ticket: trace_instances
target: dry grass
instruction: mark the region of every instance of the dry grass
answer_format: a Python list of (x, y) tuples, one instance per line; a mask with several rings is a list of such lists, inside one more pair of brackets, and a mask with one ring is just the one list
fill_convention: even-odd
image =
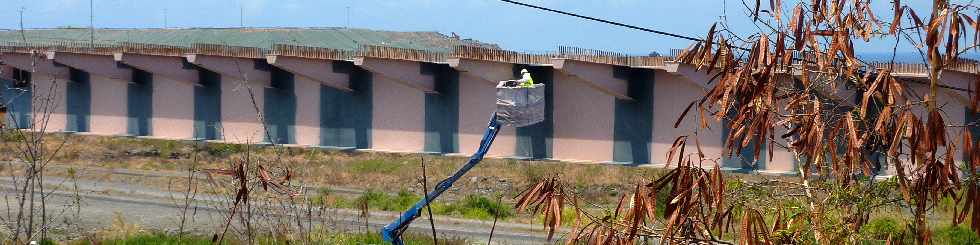
[[(258, 162), (271, 161), (278, 156), (296, 171), (297, 177), (309, 186), (314, 186), (368, 190), (389, 190), (393, 193), (403, 189), (418, 193), (421, 189), (419, 182), (421, 174), (420, 161), (424, 156), (431, 186), (446, 176), (450, 175), (468, 160), (463, 157), (394, 153), (324, 150), (312, 148), (281, 148), (266, 147), (253, 150), (252, 155)], [(572, 184), (586, 201), (602, 205), (614, 205), (620, 195), (631, 190), (636, 183), (652, 180), (664, 173), (663, 169), (602, 164), (571, 163), (552, 161), (532, 161), (508, 159), (485, 159), (447, 193), (446, 199), (459, 199), (472, 194), (491, 196), (498, 193), (503, 195), (505, 202), (519, 194), (519, 190), (541, 179), (561, 174), (562, 178)], [(225, 167), (245, 151), (243, 146), (231, 144), (99, 136), (51, 134), (47, 137), (68, 137), (69, 142), (54, 162), (75, 167), (90, 167), (161, 171), (182, 171), (195, 164), (197, 169)], [(140, 185), (166, 187), (180, 190), (182, 182), (145, 178), (140, 180)], [(11, 160), (15, 158), (13, 149), (0, 148), (0, 160)], [(108, 174), (96, 174), (87, 177), (103, 180), (110, 180), (128, 177)], [(737, 178), (760, 178), (759, 176), (738, 174), (733, 176)], [(55, 175), (64, 175), (63, 171), (53, 171)], [(285, 152), (280, 155), (275, 153), (277, 149)]]

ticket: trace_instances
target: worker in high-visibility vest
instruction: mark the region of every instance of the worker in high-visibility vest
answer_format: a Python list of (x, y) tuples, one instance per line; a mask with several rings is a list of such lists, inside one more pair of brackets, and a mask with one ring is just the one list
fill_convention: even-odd
[(519, 86), (523, 88), (529, 88), (533, 87), (534, 83), (530, 73), (525, 69), (521, 69), (522, 78), (517, 82), (519, 82)]

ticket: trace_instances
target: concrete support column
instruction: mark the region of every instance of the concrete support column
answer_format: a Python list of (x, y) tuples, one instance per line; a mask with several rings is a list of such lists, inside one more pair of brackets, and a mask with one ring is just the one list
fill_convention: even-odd
[[(614, 137), (615, 101), (617, 97), (589, 85), (595, 81), (584, 80), (581, 76), (574, 76), (563, 70), (555, 71), (553, 88), (554, 92), (554, 154), (553, 158), (561, 160), (599, 162), (608, 162), (613, 161)], [(613, 76), (611, 68), (607, 74), (595, 74), (595, 76)], [(601, 70), (587, 71), (580, 70), (575, 73), (586, 73), (597, 72)]]
[(32, 108), (33, 90), (31, 80), (31, 73), (11, 66), (0, 66), (0, 87), (0, 95), (4, 100), (7, 111), (7, 117), (0, 120), (4, 120), (6, 126), (10, 128), (17, 128), (22, 129), (29, 128), (33, 123), (31, 117), (33, 106)]
[(424, 151), (428, 152), (447, 153), (459, 153), (459, 126), (458, 122), (459, 116), (460, 92), (459, 87), (460, 79), (459, 72), (446, 65), (441, 64), (421, 63), (421, 73), (432, 76), (434, 81), (434, 88), (437, 93), (425, 93), (425, 130)]
[(266, 141), (278, 144), (296, 144), (296, 138), (297, 95), (295, 90), (296, 76), (289, 72), (277, 67), (270, 67), (271, 78), (271, 86), (264, 89), (264, 108), (274, 108), (276, 109), (266, 110), (264, 117), (268, 133)]
[(346, 74), (349, 79), (349, 91), (330, 86), (320, 86), (320, 145), (324, 147), (352, 148), (361, 149), (377, 148), (372, 144), (374, 137), (374, 105), (375, 101), (374, 94), (374, 77), (372, 73), (360, 67), (356, 66), (352, 62), (340, 61), (332, 61), (330, 70), (334, 73)]
[(69, 128), (74, 127), (75, 131), (106, 135), (126, 135), (128, 131), (129, 114), (127, 93), (132, 77), (132, 71), (127, 66), (118, 64), (112, 56), (56, 52), (47, 52), (47, 58), (71, 68), (72, 83), (69, 84), (68, 95), (69, 105)]
[[(44, 127), (49, 132), (65, 131), (67, 124), (67, 99), (66, 84), (68, 84), (70, 72), (69, 68), (46, 58), (44, 54), (8, 53), (3, 53), (0, 57), (5, 65), (21, 70), (25, 80), (29, 80), (30, 91), (21, 95), (27, 95), (31, 97), (25, 102), (30, 104), (29, 118), (36, 127)], [(49, 115), (40, 115), (43, 111)]]
[[(327, 104), (321, 105), (320, 101), (324, 93), (328, 94), (334, 91), (345, 93), (353, 93), (350, 81), (351, 79), (348, 73), (334, 71), (333, 65), (336, 61), (273, 55), (268, 55), (266, 60), (269, 64), (282, 71), (291, 74), (293, 81), (296, 107), (295, 126), (291, 129), (295, 131), (295, 143), (306, 145), (321, 145), (333, 147), (350, 147), (354, 144), (339, 144), (337, 140), (340, 136), (337, 131), (322, 128), (320, 120), (323, 106), (332, 106)], [(332, 103), (338, 103), (347, 110), (347, 102), (332, 100)], [(354, 142), (352, 138), (344, 138), (348, 142)], [(320, 139), (331, 139), (329, 143)], [(360, 113), (370, 114), (369, 110)], [(273, 80), (277, 73), (273, 71)]]
[(372, 149), (399, 152), (418, 152), (425, 151), (426, 139), (426, 93), (437, 93), (433, 76), (422, 73), (422, 63), (411, 61), (370, 58), (364, 57), (356, 59), (354, 63), (359, 67), (372, 73), (372, 124), (373, 128), (371, 135)]
[(224, 88), (220, 74), (201, 68), (197, 68), (199, 76), (198, 81), (198, 85), (193, 88), (194, 103), (193, 106), (193, 138), (207, 140), (222, 140), (224, 131), (222, 123), (223, 119), (222, 114), (223, 95), (222, 91)]
[(90, 74), (81, 70), (69, 68), (69, 81), (66, 85), (66, 122), (65, 131), (74, 132), (90, 132), (90, 120), (92, 103), (91, 94), (91, 78)]
[(650, 158), (653, 132), (654, 116), (653, 112), (655, 81), (655, 71), (646, 69), (624, 68), (617, 68), (614, 72), (614, 77), (625, 78), (628, 82), (628, 91), (626, 95), (631, 99), (615, 98), (615, 109), (613, 157), (613, 162), (632, 164), (648, 164), (652, 162)]
[[(500, 81), (513, 79), (513, 64), (464, 59), (450, 59), (448, 64), (459, 72), (459, 92), (460, 96), (458, 113), (459, 147), (459, 153), (468, 154), (476, 151), (486, 129), (489, 117), (496, 111), (496, 84)], [(516, 129), (511, 127), (503, 127), (487, 155), (495, 157), (515, 157), (516, 143)]]
[[(130, 134), (139, 135), (147, 134), (153, 137), (171, 139), (190, 139), (195, 137), (195, 107), (196, 103), (195, 90), (200, 87), (197, 67), (185, 61), (183, 57), (145, 55), (126, 53), (115, 53), (114, 60), (133, 68), (133, 76), (127, 92), (129, 94)], [(144, 119), (149, 117), (148, 121)]]
[[(706, 88), (697, 82), (684, 76), (669, 72), (657, 70), (655, 74), (653, 100), (653, 125), (651, 154), (650, 159), (654, 166), (663, 166), (666, 162), (666, 155), (669, 151), (673, 142), (678, 136), (692, 134), (697, 128), (699, 123), (694, 115), (699, 113), (693, 109), (685, 120), (678, 128), (674, 128), (673, 124), (691, 101), (697, 100), (706, 92)], [(700, 129), (697, 136), (706, 158), (716, 160), (721, 164), (724, 129), (711, 117), (708, 121), (710, 129)], [(691, 138), (687, 149), (694, 149), (695, 139)]]
[(128, 85), (127, 90), (127, 115), (128, 119), (127, 126), (127, 133), (131, 135), (140, 136), (152, 136), (152, 129), (154, 86), (152, 73), (141, 70), (133, 69), (131, 81)]
[[(215, 92), (219, 93), (220, 101), (220, 123), (215, 123), (214, 117), (203, 120), (206, 128), (214, 127), (215, 124), (221, 124), (215, 128), (221, 128), (220, 138), (225, 141), (235, 143), (258, 143), (267, 141), (266, 129), (262, 126), (264, 122), (259, 120), (259, 112), (265, 113), (265, 88), (272, 88), (271, 80), (270, 67), (263, 59), (252, 59), (191, 54), (186, 56), (188, 62), (196, 65), (213, 73), (201, 77), (201, 83), (207, 88), (201, 91), (203, 96), (213, 99)], [(218, 80), (218, 86), (212, 87), (203, 80)], [(209, 131), (205, 131), (207, 137), (216, 136)], [(202, 105), (213, 107), (213, 101)]]

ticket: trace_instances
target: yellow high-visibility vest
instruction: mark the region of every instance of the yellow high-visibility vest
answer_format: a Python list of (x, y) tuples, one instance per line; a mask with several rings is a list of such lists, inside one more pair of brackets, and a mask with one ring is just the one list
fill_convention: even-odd
[(520, 87), (527, 88), (533, 87), (534, 83), (534, 82), (529, 73), (524, 73), (521, 80), (524, 80), (524, 82), (520, 84)]

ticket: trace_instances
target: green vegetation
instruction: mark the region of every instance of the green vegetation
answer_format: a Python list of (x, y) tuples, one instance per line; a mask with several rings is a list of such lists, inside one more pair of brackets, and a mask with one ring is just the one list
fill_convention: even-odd
[[(914, 244), (915, 240), (914, 233), (909, 230), (908, 226), (897, 219), (892, 217), (879, 217), (871, 220), (860, 229), (860, 233), (864, 240), (860, 243), (868, 245), (884, 245), (890, 236), (893, 244)], [(932, 244), (980, 244), (980, 237), (968, 228), (963, 226), (947, 226), (933, 228), (932, 235)]]
[[(317, 196), (309, 198), (312, 204), (337, 208), (358, 209), (366, 202), (369, 210), (400, 212), (406, 210), (420, 200), (422, 196), (403, 190), (395, 194), (390, 194), (371, 189), (354, 199), (348, 199), (341, 196), (331, 194), (329, 190), (321, 189)], [(517, 215), (509, 203), (499, 203), (494, 199), (479, 195), (469, 195), (460, 200), (450, 201), (437, 201), (431, 204), (433, 214), (470, 219), (487, 220), (492, 220), (496, 214), (501, 221)], [(572, 212), (569, 217), (575, 217)]]
[(353, 207), (355, 208), (365, 202), (366, 202), (369, 208), (370, 209), (386, 211), (402, 211), (408, 208), (422, 197), (405, 190), (400, 190), (397, 194), (393, 195), (374, 190), (369, 190), (356, 199), (352, 204), (356, 206)]
[[(319, 242), (323, 244), (351, 245), (374, 244), (386, 244), (381, 238), (380, 234), (374, 233), (341, 233), (339, 234), (329, 234), (326, 238)], [(430, 237), (420, 234), (408, 233), (403, 236), (406, 245), (432, 245), (433, 243)], [(439, 237), (439, 244), (456, 245), (468, 244), (466, 240), (457, 238), (447, 237)]]
[[(211, 240), (209, 238), (201, 236), (187, 236), (179, 237), (175, 235), (162, 233), (141, 233), (122, 238), (116, 238), (97, 241), (95, 244), (106, 245), (188, 245), (207, 245), (211, 244)], [(92, 241), (79, 241), (69, 244), (82, 245), (92, 244)]]
[(470, 195), (461, 200), (445, 204), (441, 204), (433, 205), (433, 213), (441, 215), (447, 215), (461, 217), (469, 219), (491, 220), (496, 216), (502, 220), (514, 216), (516, 212), (507, 204), (501, 203), (486, 197), (478, 195)]
[(205, 149), (207, 153), (213, 156), (226, 157), (235, 154), (244, 152), (247, 146), (242, 144), (217, 143), (212, 143), (208, 142), (210, 143), (205, 144)]
[(980, 237), (975, 233), (966, 227), (960, 226), (948, 226), (935, 230), (933, 236), (934, 244), (980, 244)]
[(24, 139), (24, 135), (15, 131), (14, 129), (2, 129), (4, 130), (0, 130), (0, 140), (2, 140), (2, 142), (22, 142)]
[(148, 142), (155, 146), (159, 152), (159, 156), (171, 158), (179, 154), (178, 149), (178, 144), (176, 141), (168, 140), (149, 140)]
[[(565, 226), (569, 226), (574, 225), (575, 218), (576, 212), (575, 214), (575, 209), (571, 207), (566, 207), (562, 209), (561, 216), (561, 225)], [(535, 222), (539, 223), (543, 223), (544, 219), (544, 215), (543, 214), (539, 214), (536, 218)]]
[[(541, 215), (517, 214), (513, 208), (514, 200), (508, 199), (537, 180), (549, 178), (558, 173), (572, 184), (582, 203), (590, 203), (585, 208), (602, 216), (611, 215), (622, 194), (630, 192), (636, 187), (631, 180), (656, 178), (666, 173), (658, 169), (614, 166), (522, 161), (509, 159), (488, 159), (431, 206), (434, 214), (467, 219), (492, 220), (496, 214), (502, 221), (524, 223), (541, 223)], [(326, 187), (308, 198), (312, 204), (335, 208), (358, 209), (365, 203), (370, 210), (402, 212), (422, 197), (412, 191), (415, 186), (405, 183), (419, 183), (419, 155), (294, 148), (256, 147), (249, 153), (259, 161), (280, 157), (294, 170), (312, 178), (307, 179), (311, 185)], [(98, 167), (107, 168), (111, 167), (154, 170), (171, 169), (194, 164), (199, 168), (224, 168), (251, 146), (222, 143), (178, 141), (136, 138), (52, 134), (51, 145), (68, 136), (69, 141), (57, 163), (72, 163), (71, 168)], [(894, 244), (913, 244), (914, 236), (908, 225), (906, 209), (882, 209), (871, 214), (872, 219), (859, 229), (854, 229), (841, 222), (845, 214), (840, 210), (828, 210), (823, 224), (826, 234), (841, 237), (858, 233), (858, 244), (882, 244), (891, 235)], [(772, 224), (771, 216), (779, 210), (799, 221), (805, 217), (806, 203), (793, 198), (772, 198), (772, 193), (756, 184), (762, 179), (785, 179), (778, 177), (731, 173), (725, 175), (727, 191), (741, 190), (739, 201), (765, 207), (766, 224)], [(819, 186), (829, 191), (829, 204), (868, 208), (899, 198), (897, 179), (893, 178), (867, 186), (863, 185), (843, 188), (832, 185)], [(948, 198), (939, 202), (929, 222), (933, 244), (971, 244), (979, 241), (967, 228), (949, 226), (953, 201)], [(426, 165), (430, 181), (453, 173), (465, 159), (440, 156), (426, 156)], [(167, 244), (167, 234), (140, 234), (117, 237), (95, 236), (106, 241), (99, 244)], [(319, 240), (329, 244), (373, 244), (381, 240), (375, 234), (325, 233)], [(793, 226), (774, 233), (774, 237), (790, 238), (801, 232), (813, 232), (803, 221)], [(666, 190), (657, 193), (656, 210), (658, 217), (665, 217), (666, 203), (672, 199)], [(574, 208), (566, 207), (562, 211), (562, 225), (569, 226), (574, 223)], [(358, 195), (330, 193), (330, 187), (368, 190)], [(493, 193), (503, 193), (505, 198), (498, 204), (496, 196), (481, 195), (487, 188)], [(8, 148), (0, 150), (8, 158), (17, 154)], [(51, 172), (60, 175), (76, 175), (72, 170)], [(274, 155), (274, 150), (282, 150), (283, 155)], [(187, 237), (187, 239), (204, 239), (209, 237)], [(12, 133), (1, 137), (12, 137)]]
[[(204, 236), (191, 236), (187, 235), (180, 237), (174, 234), (155, 232), (152, 233), (146, 232), (120, 238), (98, 239), (93, 240), (89, 239), (84, 239), (62, 243), (72, 245), (90, 245), (94, 244), (105, 245), (207, 245), (211, 244), (211, 238)], [(314, 244), (360, 245), (367, 244), (386, 244), (378, 233), (334, 233), (318, 232), (310, 236)], [(431, 238), (422, 234), (408, 233), (403, 236), (406, 245), (433, 245)], [(299, 241), (271, 238), (269, 237), (259, 237), (257, 244), (303, 244)], [(449, 237), (440, 237), (440, 244), (455, 245), (468, 244), (465, 239)], [(60, 244), (53, 241), (45, 240), (39, 244), (46, 245), (55, 245)], [(225, 244), (233, 245), (244, 244), (244, 242), (232, 241), (226, 241)]]
[(904, 224), (894, 218), (888, 217), (874, 218), (866, 224), (860, 229), (860, 233), (864, 238), (870, 240), (864, 244), (878, 244), (878, 242), (870, 242), (873, 241), (881, 241), (882, 244), (890, 238), (896, 241), (904, 237), (903, 243), (914, 243), (911, 234), (906, 235), (905, 226)]

